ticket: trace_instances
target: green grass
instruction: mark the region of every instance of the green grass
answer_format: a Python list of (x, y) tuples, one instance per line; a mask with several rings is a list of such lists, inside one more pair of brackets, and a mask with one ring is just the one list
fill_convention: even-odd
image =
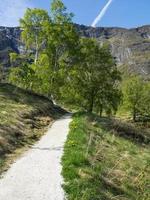
[(112, 120), (105, 118), (100, 118), (96, 116), (77, 114), (73, 117), (73, 121), (70, 125), (70, 132), (66, 144), (65, 143), (64, 155), (62, 159), (63, 169), (62, 173), (65, 179), (64, 188), (67, 194), (69, 200), (140, 200), (146, 200), (150, 199), (150, 194), (148, 186), (150, 167), (150, 158), (149, 154), (150, 152), (147, 143), (144, 143), (144, 140), (140, 141), (134, 140), (129, 137), (125, 137), (124, 133), (121, 136), (113, 126), (110, 126)]
[(64, 111), (58, 107), (55, 107), (51, 101), (44, 97), (21, 89), (9, 84), (4, 84), (0, 83), (0, 175), (6, 165), (8, 160), (7, 158), (12, 154), (18, 149), (27, 145), (31, 145), (34, 141), (38, 140), (41, 135), (45, 133), (45, 128), (55, 119), (62, 115)]

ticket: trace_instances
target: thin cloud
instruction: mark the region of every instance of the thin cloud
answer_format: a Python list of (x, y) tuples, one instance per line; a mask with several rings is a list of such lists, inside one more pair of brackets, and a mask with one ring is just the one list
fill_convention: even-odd
[(98, 16), (96, 17), (91, 26), (93, 27), (97, 27), (96, 26), (101, 20), (107, 11), (113, 1), (114, 0), (109, 0), (102, 10), (100, 12)]
[(6, 26), (11, 27), (18, 26), (19, 24), (19, 19), (24, 15), (26, 8), (30, 7), (31, 8), (33, 7), (31, 3), (31, 1), (27, 0), (2, 0), (2, 2), (0, 4), (0, 26)]

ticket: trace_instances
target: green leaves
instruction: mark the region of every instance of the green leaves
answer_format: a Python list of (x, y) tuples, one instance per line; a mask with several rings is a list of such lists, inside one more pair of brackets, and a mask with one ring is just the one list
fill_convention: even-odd
[(38, 59), (40, 51), (45, 41), (44, 38), (46, 24), (49, 23), (50, 19), (48, 14), (47, 11), (40, 9), (29, 9), (29, 7), (26, 11), (26, 12), (23, 19), (20, 19), (20, 25), (23, 31), (22, 32), (22, 39), (28, 49), (35, 51), (35, 57), (34, 61), (36, 65), (36, 63)]
[[(25, 58), (19, 67), (19, 69), (12, 70), (10, 78), (11, 81), (18, 83), (23, 87), (31, 89), (35, 91), (54, 98), (56, 100), (66, 105), (70, 104), (74, 107), (92, 112), (93, 111), (102, 113), (103, 110), (107, 112), (116, 111), (120, 100), (120, 92), (116, 83), (116, 82), (120, 80), (120, 75), (115, 65), (115, 63), (107, 46), (100, 47), (100, 45), (93, 39), (79, 38), (79, 35), (75, 27), (72, 22), (72, 13), (68, 13), (66, 8), (61, 0), (52, 0), (50, 16), (45, 10), (37, 9), (27, 9), (23, 19), (19, 20), (23, 30), (22, 33), (22, 38), (25, 43), (28, 50), (26, 53)], [(28, 58), (32, 58), (30, 63)], [(13, 55), (13, 60), (15, 59), (15, 55)], [(33, 61), (33, 55), (34, 57), (34, 64)]]
[(142, 118), (145, 116), (150, 116), (150, 86), (149, 82), (144, 81), (141, 77), (137, 76), (134, 76), (127, 80), (125, 84), (124, 85), (123, 89), (124, 97), (124, 106), (131, 112), (133, 116), (133, 120), (136, 121), (138, 116), (141, 118)]
[[(74, 103), (80, 109), (84, 109), (91, 112), (93, 111), (98, 112), (102, 112), (103, 110), (111, 112), (112, 110), (116, 111), (120, 101), (121, 94), (116, 83), (116, 82), (120, 80), (120, 74), (117, 69), (108, 48), (104, 47), (100, 47), (96, 41), (92, 39), (82, 38), (80, 41), (80, 54), (78, 54), (79, 63), (72, 68), (69, 72), (69, 77), (66, 81), (64, 86), (72, 92), (67, 93), (63, 92), (62, 94), (68, 103)], [(62, 90), (65, 91), (65, 89)], [(73, 100), (74, 97), (74, 102)]]
[(53, 0), (51, 4), (51, 17), (52, 19), (54, 24), (60, 24), (73, 22), (72, 21), (73, 14), (71, 13), (67, 13), (67, 9), (61, 0)]

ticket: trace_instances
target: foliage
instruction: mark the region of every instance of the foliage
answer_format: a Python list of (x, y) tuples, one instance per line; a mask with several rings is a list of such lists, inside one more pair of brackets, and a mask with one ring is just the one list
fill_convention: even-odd
[(141, 111), (141, 112), (143, 116), (147, 116), (150, 117), (150, 82), (144, 82), (143, 91), (142, 97), (141, 108), (140, 107)]
[(43, 38), (45, 31), (45, 27), (48, 22), (49, 24), (49, 16), (46, 10), (38, 9), (37, 8), (33, 9), (28, 8), (24, 16), (25, 17), (20, 20), (20, 25), (23, 31), (22, 32), (22, 36), (23, 42), (25, 42), (27, 49), (32, 50), (30, 49), (34, 49), (35, 53), (35, 58), (34, 60), (36, 65), (37, 59), (38, 61), (39, 52), (43, 46), (45, 41)]
[[(83, 38), (80, 42), (81, 48), (80, 58), (80, 62), (77, 66), (75, 65), (70, 72), (69, 77), (66, 81), (62, 94), (66, 98), (66, 102), (70, 100), (71, 104), (72, 104), (74, 98), (74, 103), (76, 103), (81, 109), (82, 107), (86, 110), (90, 112), (94, 111), (101, 114), (104, 111), (111, 113), (112, 111), (116, 111), (121, 98), (121, 93), (119, 90), (117, 82), (119, 82), (121, 78), (120, 79), (120, 74), (116, 67), (114, 60), (111, 55), (109, 50), (107, 46), (100, 47), (96, 41), (92, 39), (87, 39)], [(65, 92), (66, 86), (68, 93)]]
[(132, 114), (134, 122), (135, 121), (136, 121), (138, 117), (143, 118), (147, 116), (150, 116), (150, 83), (145, 81), (140, 77), (139, 76), (135, 76), (128, 79), (123, 86), (124, 100), (124, 105)]
[[(25, 43), (28, 50), (26, 53), (25, 58), (23, 63), (18, 65), (20, 69), (15, 69), (11, 70), (10, 78), (11, 82), (16, 83), (20, 85), (25, 88), (29, 88), (27, 84), (31, 84), (33, 90), (44, 94), (48, 96), (53, 96), (57, 97), (59, 92), (59, 87), (63, 82), (66, 70), (72, 66), (75, 61), (76, 53), (78, 45), (78, 35), (75, 28), (71, 22), (72, 14), (68, 14), (64, 5), (61, 1), (57, 0), (52, 2), (50, 17), (46, 11), (39, 9), (27, 9), (23, 19), (20, 20), (20, 24), (23, 30), (22, 33), (22, 38)], [(29, 56), (32, 61), (32, 56), (35, 50), (34, 64), (31, 62), (29, 62)], [(12, 64), (13, 65), (14, 54), (10, 55)], [(22, 73), (24, 69), (26, 72)], [(36, 80), (36, 84), (34, 83)]]
[(56, 24), (62, 24), (67, 22), (71, 22), (72, 20), (73, 14), (71, 13), (67, 13), (67, 9), (61, 0), (53, 0), (51, 4), (51, 17), (52, 21)]
[(36, 78), (33, 68), (32, 70), (32, 65), (27, 65), (29, 64), (25, 63), (20, 67), (12, 68), (10, 72), (9, 79), (10, 82), (13, 83), (14, 83), (19, 86), (26, 89), (31, 90), (32, 90), (36, 83)]
[[(26, 53), (24, 61), (19, 68), (12, 69), (9, 80), (13, 83), (19, 84), (20, 86), (43, 94), (64, 104), (74, 104), (77, 108), (86, 110), (90, 112), (94, 111), (101, 114), (104, 111), (109, 114), (116, 111), (121, 99), (121, 93), (118, 87), (118, 83), (120, 80), (120, 75), (116, 67), (114, 60), (111, 55), (107, 46), (100, 47), (96, 41), (92, 39), (84, 39), (86, 38), (79, 39), (79, 35), (72, 21), (72, 13), (68, 13), (66, 8), (61, 0), (53, 0), (51, 6), (50, 16), (46, 11), (39, 9), (27, 9), (23, 19), (19, 20), (23, 29), (22, 34), (22, 38), (26, 45), (26, 47), (33, 51), (30, 58), (32, 61), (32, 56), (35, 50), (34, 63), (29, 61), (29, 49)], [(14, 58), (15, 54), (10, 56)]]
[(18, 54), (16, 53), (11, 53), (9, 54), (10, 58), (10, 62), (13, 63), (18, 59)]

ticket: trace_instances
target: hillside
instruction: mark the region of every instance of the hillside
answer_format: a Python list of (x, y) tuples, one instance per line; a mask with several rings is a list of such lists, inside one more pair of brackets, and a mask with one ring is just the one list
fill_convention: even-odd
[[(96, 38), (100, 44), (105, 42), (109, 42), (113, 56), (116, 58), (119, 67), (125, 66), (123, 68), (124, 72), (132, 73), (134, 72), (139, 73), (148, 78), (150, 74), (150, 25), (145, 26), (137, 28), (130, 29), (120, 28), (106, 28), (104, 27), (94, 28), (81, 25), (75, 25), (81, 36), (87, 37)], [(9, 53), (13, 51), (23, 53), (24, 49), (23, 45), (20, 40), (20, 34), (21, 32), (19, 28), (0, 27), (0, 63), (6, 67), (10, 67), (9, 58)]]
[(137, 127), (128, 125), (125, 131), (125, 125), (121, 126), (123, 122), (118, 122), (113, 119), (113, 124), (110, 118), (105, 117), (101, 118), (95, 115), (90, 115), (78, 113), (79, 114), (74, 115), (73, 120), (70, 126), (70, 132), (67, 141), (65, 145), (64, 154), (62, 161), (63, 165), (64, 186), (65, 192), (66, 190), (68, 200), (118, 200), (146, 200), (150, 199), (150, 191), (148, 190), (149, 180), (149, 160), (150, 162), (149, 153), (149, 148), (148, 143), (150, 142), (150, 138), (144, 139), (144, 129), (139, 129), (139, 135)]
[(7, 84), (0, 84), (0, 172), (1, 172), (6, 156), (7, 155), (14, 152), (16, 148), (18, 148), (30, 144), (39, 138), (43, 134), (46, 127), (55, 119), (64, 114), (64, 110), (63, 110), (56, 106), (51, 101), (44, 97), (36, 95), (18, 88), (14, 86)]

